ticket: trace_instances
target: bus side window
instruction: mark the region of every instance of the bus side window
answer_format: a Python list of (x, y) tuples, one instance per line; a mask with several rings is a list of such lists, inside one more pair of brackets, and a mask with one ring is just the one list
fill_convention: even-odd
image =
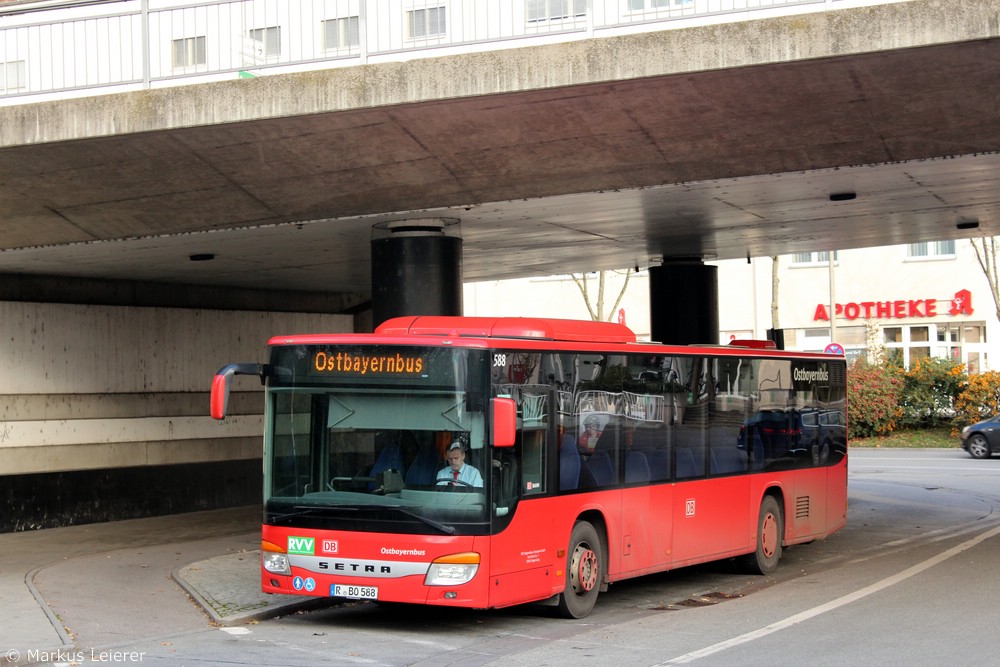
[(546, 429), (526, 430), (521, 432), (521, 472), (522, 476), (521, 491), (522, 495), (527, 496), (544, 493), (546, 476), (544, 448)]
[(621, 424), (613, 419), (608, 421), (600, 435), (593, 453), (585, 462), (598, 487), (615, 485), (618, 481), (618, 471), (619, 447), (621, 443)]

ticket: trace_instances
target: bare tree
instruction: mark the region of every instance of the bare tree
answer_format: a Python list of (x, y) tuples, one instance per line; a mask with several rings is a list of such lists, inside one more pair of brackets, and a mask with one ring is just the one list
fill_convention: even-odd
[(986, 277), (990, 287), (994, 302), (996, 316), (1000, 320), (1000, 274), (998, 274), (998, 246), (996, 238), (983, 236), (978, 239), (971, 237), (970, 241), (980, 266)]
[(604, 310), (605, 302), (605, 296), (608, 274), (621, 272), (615, 271), (598, 271), (596, 281), (596, 295), (592, 294), (591, 283), (586, 274), (569, 274), (580, 291), (588, 310), (589, 315), (593, 321), (610, 321), (622, 300), (626, 291), (633, 269), (626, 269), (624, 273), (625, 279), (614, 303), (606, 315)]

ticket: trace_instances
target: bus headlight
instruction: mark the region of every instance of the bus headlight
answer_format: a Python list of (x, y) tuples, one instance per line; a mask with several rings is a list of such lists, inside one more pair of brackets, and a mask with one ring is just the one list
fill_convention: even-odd
[(264, 553), (262, 556), (262, 563), (265, 570), (275, 574), (290, 575), (290, 570), (287, 555), (278, 553)]
[(290, 575), (291, 573), (287, 554), (276, 545), (262, 540), (262, 567), (268, 572), (281, 575)]
[(429, 567), (425, 580), (425, 585), (432, 586), (447, 586), (467, 583), (474, 577), (478, 570), (480, 559), (480, 554), (469, 552), (467, 553), (453, 554), (435, 559)]

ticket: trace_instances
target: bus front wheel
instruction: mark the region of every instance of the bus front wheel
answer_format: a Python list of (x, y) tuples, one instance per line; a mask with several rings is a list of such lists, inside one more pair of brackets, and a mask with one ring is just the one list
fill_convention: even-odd
[(773, 572), (776, 568), (782, 553), (783, 523), (783, 517), (780, 505), (774, 496), (769, 495), (764, 498), (760, 507), (756, 536), (756, 547), (755, 551), (742, 557), (742, 564), (748, 572), (767, 575)]
[(599, 535), (591, 523), (584, 521), (578, 521), (572, 530), (567, 557), (565, 590), (560, 597), (558, 607), (560, 614), (567, 618), (581, 618), (590, 614), (594, 607), (603, 579), (603, 552)]

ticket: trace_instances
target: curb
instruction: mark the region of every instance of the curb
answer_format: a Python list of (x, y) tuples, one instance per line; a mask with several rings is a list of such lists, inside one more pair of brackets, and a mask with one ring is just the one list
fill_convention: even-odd
[(224, 627), (244, 624), (260, 620), (282, 616), (301, 611), (308, 611), (329, 606), (334, 602), (332, 598), (320, 597), (304, 597), (300, 600), (276, 602), (253, 610), (226, 615), (221, 615), (211, 603), (189, 582), (181, 574), (182, 570), (202, 561), (195, 561), (174, 568), (171, 573), (172, 578), (203, 610), (210, 618), (214, 624)]

